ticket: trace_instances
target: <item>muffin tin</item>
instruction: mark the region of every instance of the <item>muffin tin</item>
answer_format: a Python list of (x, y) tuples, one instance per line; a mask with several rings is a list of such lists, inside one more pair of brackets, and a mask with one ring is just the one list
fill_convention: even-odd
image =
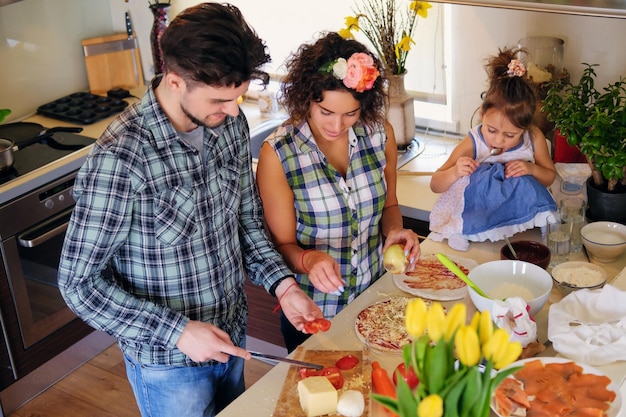
[(37, 113), (51, 118), (79, 124), (87, 125), (120, 112), (129, 105), (126, 101), (109, 97), (83, 92), (78, 92), (58, 99), (38, 107)]

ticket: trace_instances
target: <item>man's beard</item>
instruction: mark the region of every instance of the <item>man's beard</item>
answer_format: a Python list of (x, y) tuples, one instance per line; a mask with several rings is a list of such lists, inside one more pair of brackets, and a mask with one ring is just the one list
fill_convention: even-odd
[(181, 103), (181, 109), (183, 113), (187, 116), (190, 121), (198, 126), (209, 127), (216, 127), (214, 126), (210, 126), (206, 125), (203, 121), (201, 121), (195, 117), (188, 111), (184, 108), (184, 107)]

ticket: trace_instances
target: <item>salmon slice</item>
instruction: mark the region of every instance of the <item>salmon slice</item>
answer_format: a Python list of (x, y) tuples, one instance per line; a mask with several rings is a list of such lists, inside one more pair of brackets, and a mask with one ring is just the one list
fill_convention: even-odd
[(528, 409), (530, 405), (527, 394), (524, 391), (521, 383), (517, 380), (513, 378), (505, 378), (498, 386), (494, 392), (494, 399), (496, 404), (496, 408), (499, 414), (506, 417), (513, 415), (518, 415), (520, 414), (515, 412), (521, 408)]
[(552, 401), (546, 402), (536, 399), (532, 400), (530, 409), (534, 411), (538, 410), (545, 414), (553, 417), (558, 416), (565, 416), (575, 408), (572, 405), (565, 401), (561, 398), (556, 395)]
[(603, 411), (598, 409), (590, 408), (579, 408), (581, 409), (576, 409), (566, 416), (567, 417), (603, 417), (604, 415)]
[(508, 417), (511, 416), (516, 406), (510, 398), (508, 398), (504, 390), (500, 390), (496, 389), (494, 393), (495, 406), (498, 414), (504, 417)]
[(616, 393), (604, 387), (600, 386), (589, 386), (587, 388), (589, 397), (598, 400), (610, 402), (614, 401), (616, 397)]
[(598, 386), (605, 387), (609, 385), (611, 381), (607, 376), (603, 375), (598, 375), (587, 373), (588, 374), (576, 373), (569, 377), (568, 381), (571, 385), (575, 387), (592, 386)]
[(596, 399), (591, 397), (589, 393), (589, 387), (579, 387), (572, 390), (568, 393), (570, 397), (569, 402), (576, 408), (593, 408), (603, 410), (605, 411), (609, 409), (610, 404), (603, 400)]
[(567, 380), (571, 375), (576, 374), (582, 374), (583, 368), (575, 363), (573, 362), (567, 362), (563, 363), (549, 363), (545, 365), (546, 370), (550, 372), (554, 372), (557, 374), (562, 376), (562, 378)]

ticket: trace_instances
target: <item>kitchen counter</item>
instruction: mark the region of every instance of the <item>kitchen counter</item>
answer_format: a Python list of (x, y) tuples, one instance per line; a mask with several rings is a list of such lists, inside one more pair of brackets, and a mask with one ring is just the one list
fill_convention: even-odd
[[(387, 273), (336, 316), (332, 320), (332, 327), (328, 332), (315, 334), (302, 345), (307, 350), (361, 350), (364, 346), (357, 337), (354, 328), (355, 318), (362, 309), (379, 301), (394, 296), (410, 296), (397, 288), (393, 282), (392, 275)], [(289, 366), (282, 363), (276, 366), (242, 395), (218, 415), (218, 417), (238, 417), (246, 415), (271, 416), (282, 388)], [(472, 243), (468, 252), (460, 252), (452, 250), (445, 244), (428, 239), (422, 243), (422, 253), (436, 253), (441, 252), (475, 260), (480, 263), (499, 259), (499, 252), (502, 242), (495, 242)], [(541, 342), (546, 340), (548, 312), (549, 304), (559, 301), (563, 296), (554, 287), (548, 303), (535, 318), (538, 325), (538, 337)], [(626, 265), (626, 254), (616, 262), (602, 265), (607, 271), (610, 282), (621, 290), (626, 290), (626, 274), (620, 274), (619, 281), (611, 282)], [(370, 361), (377, 360), (390, 373), (401, 360), (401, 355), (369, 353)], [(622, 361), (620, 364), (597, 367), (618, 382), (626, 374), (626, 368)], [(539, 229), (532, 229), (517, 235), (513, 240), (529, 239), (534, 240), (540, 239)], [(387, 416), (380, 404), (372, 403), (370, 417)], [(468, 315), (475, 310), (468, 295), (463, 301), (468, 305)], [(581, 259), (585, 256), (581, 252), (572, 256), (571, 260)], [(626, 399), (626, 388), (623, 383), (620, 387), (621, 395)], [(555, 356), (554, 352), (550, 347), (542, 356)], [(447, 306), (455, 302), (443, 302)], [(620, 416), (625, 414), (622, 409)]]

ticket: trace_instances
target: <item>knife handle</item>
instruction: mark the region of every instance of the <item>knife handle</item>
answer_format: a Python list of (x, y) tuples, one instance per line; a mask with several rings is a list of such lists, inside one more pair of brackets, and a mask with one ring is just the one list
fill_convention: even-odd
[(133, 36), (133, 31), (131, 22), (130, 17), (128, 12), (125, 13), (125, 17), (126, 31), (129, 39), (131, 39)]

